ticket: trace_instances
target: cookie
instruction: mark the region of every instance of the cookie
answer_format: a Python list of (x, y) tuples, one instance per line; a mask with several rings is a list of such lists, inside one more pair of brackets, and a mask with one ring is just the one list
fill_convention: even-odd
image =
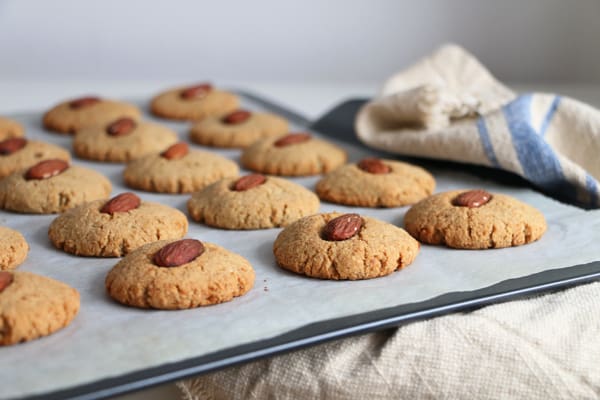
[(3, 117), (0, 117), (0, 141), (2, 141), (11, 138), (22, 137), (24, 134), (24, 129), (22, 125), (14, 120)]
[(45, 214), (62, 212), (86, 202), (108, 197), (111, 191), (111, 182), (101, 174), (89, 169), (77, 166), (69, 166), (64, 160), (44, 160), (25, 171), (15, 172), (0, 181), (0, 208), (21, 213), (28, 213)]
[(59, 146), (38, 141), (29, 140), (22, 138), (11, 138), (0, 142), (0, 178), (7, 176), (14, 172), (30, 167), (42, 160), (49, 159), (61, 159), (66, 161), (70, 161), (70, 155), (68, 151)]
[(239, 178), (227, 178), (219, 181), (194, 194), (188, 202), (188, 211), (193, 219), (211, 226), (228, 229), (259, 229), (286, 226), (302, 217), (316, 213), (319, 208), (319, 200), (316, 195), (303, 187), (284, 179), (254, 174)]
[(66, 252), (81, 256), (114, 257), (124, 256), (142, 245), (159, 240), (182, 238), (187, 233), (188, 225), (186, 216), (178, 210), (162, 204), (143, 201), (136, 195), (130, 192), (121, 194), (108, 201), (104, 200), (98, 200), (86, 203), (71, 209), (58, 216), (51, 224), (48, 231), (48, 235), (54, 246)]
[(387, 275), (412, 263), (419, 251), (419, 243), (402, 229), (388, 223), (368, 217), (355, 214), (326, 213), (305, 217), (284, 228), (277, 237), (272, 248), (279, 266), (296, 273), (316, 278), (338, 280), (353, 280), (374, 278)]
[(314, 137), (307, 133), (296, 133), (280, 137), (260, 139), (245, 149), (241, 157), (241, 162), (244, 167), (253, 171), (274, 175), (291, 176), (303, 176), (314, 175), (328, 172), (345, 163), (347, 156), (344, 150), (326, 141)]
[(0, 276), (0, 345), (10, 345), (31, 340), (48, 335), (67, 326), (77, 314), (80, 306), (80, 298), (77, 290), (59, 281), (46, 277), (23, 271), (1, 271)]
[(213, 88), (210, 84), (204, 83), (199, 85), (175, 88), (161, 93), (152, 99), (150, 107), (153, 114), (159, 117), (178, 120), (199, 120), (211, 116), (221, 116), (234, 111), (239, 107), (239, 100), (237, 96), (231, 93)]
[(219, 246), (208, 243), (202, 243), (192, 238), (178, 241), (163, 240), (142, 246), (125, 257), (109, 271), (105, 283), (108, 294), (116, 300), (126, 305), (143, 308), (170, 309), (184, 309), (226, 302), (249, 291), (253, 286), (255, 275), (253, 268), (246, 259)]
[(0, 227), (0, 270), (10, 270), (15, 268), (23, 262), (27, 256), (29, 248), (28, 244), (22, 234), (15, 230), (5, 227)]
[(120, 118), (104, 126), (94, 126), (81, 129), (75, 136), (73, 142), (73, 148), (76, 155), (84, 159), (115, 162), (127, 162), (149, 154), (156, 153), (177, 142), (178, 138), (175, 132), (162, 125), (144, 122), (137, 122), (130, 118)]
[(226, 148), (244, 148), (250, 145), (259, 139), (283, 135), (288, 132), (289, 124), (286, 120), (276, 115), (267, 113), (251, 112), (243, 110), (237, 110), (225, 116), (214, 116), (205, 118), (193, 125), (190, 132), (190, 139), (194, 142), (202, 145)]
[(344, 165), (325, 175), (316, 185), (316, 192), (321, 199), (333, 203), (365, 207), (396, 207), (414, 203), (432, 194), (435, 187), (435, 181), (432, 175), (420, 167), (397, 161), (372, 158), (366, 158), (355, 164)]
[(190, 150), (186, 143), (178, 143), (166, 149), (163, 153), (146, 156), (128, 163), (123, 174), (125, 183), (130, 187), (147, 191), (163, 193), (190, 193), (201, 189), (223, 178), (237, 176), (239, 169), (236, 163), (218, 155), (202, 151)]
[(94, 97), (83, 97), (60, 103), (45, 113), (43, 117), (43, 124), (46, 129), (59, 133), (73, 134), (85, 127), (90, 126), (99, 125), (104, 126), (113, 121), (119, 118), (129, 117), (135, 120), (139, 120), (141, 116), (140, 110), (135, 106), (128, 103)]
[(483, 249), (508, 247), (522, 245), (538, 240), (546, 230), (547, 225), (543, 214), (535, 208), (509, 196), (496, 193), (492, 194), (481, 190), (455, 190), (434, 195), (423, 200), (411, 207), (405, 215), (404, 224), (407, 231), (415, 238), (425, 243), (437, 245), (444, 244), (451, 248), (470, 249)]

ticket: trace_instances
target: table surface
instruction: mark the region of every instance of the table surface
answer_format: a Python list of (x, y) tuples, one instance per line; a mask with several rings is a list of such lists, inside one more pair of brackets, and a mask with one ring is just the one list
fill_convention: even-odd
[[(86, 94), (97, 94), (105, 97), (122, 98), (149, 98), (160, 90), (183, 83), (175, 80), (159, 81), (99, 81), (95, 80), (77, 81), (54, 81), (12, 80), (0, 79), (0, 116), (17, 112), (45, 110), (61, 100)], [(231, 82), (216, 82), (217, 85), (234, 89), (237, 88), (260, 94), (300, 113), (310, 119), (316, 119), (342, 100), (350, 98), (374, 96), (380, 85), (374, 82), (325, 83), (321, 82)], [(559, 83), (561, 84), (512, 85), (518, 92), (533, 91), (541, 91), (557, 93), (576, 98), (598, 107), (600, 106), (600, 84), (572, 83)], [(145, 399), (149, 400), (178, 398), (178, 392), (174, 384), (167, 384), (115, 398), (121, 400), (132, 400)]]

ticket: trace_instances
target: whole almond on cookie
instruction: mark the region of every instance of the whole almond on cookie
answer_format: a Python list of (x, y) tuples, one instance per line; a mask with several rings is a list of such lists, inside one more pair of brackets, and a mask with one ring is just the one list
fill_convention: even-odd
[(113, 136), (122, 136), (126, 135), (130, 133), (136, 128), (136, 122), (132, 118), (126, 117), (125, 118), (121, 118), (113, 122), (107, 126), (106, 131), (108, 135)]
[(457, 196), (453, 201), (453, 205), (462, 207), (475, 208), (484, 205), (489, 202), (492, 198), (491, 194), (483, 190), (473, 190), (464, 192)]
[(13, 274), (9, 272), (4, 271), (0, 271), (0, 293), (5, 289), (12, 283), (13, 279)]
[(381, 160), (377, 158), (365, 158), (360, 161), (357, 165), (360, 169), (369, 173), (374, 174), (388, 174), (392, 169)]
[(238, 191), (245, 191), (255, 187), (261, 185), (266, 182), (266, 177), (261, 174), (251, 174), (238, 179), (234, 184), (233, 190)]
[(323, 229), (322, 234), (323, 239), (330, 241), (340, 241), (349, 239), (358, 233), (364, 223), (359, 214), (345, 214), (329, 221)]
[(58, 159), (51, 159), (42, 161), (29, 168), (25, 174), (25, 180), (38, 180), (50, 178), (59, 174), (66, 170), (70, 166), (66, 161)]
[(79, 109), (90, 106), (99, 102), (100, 102), (100, 98), (93, 96), (89, 96), (73, 100), (69, 103), (69, 107), (72, 109)]
[(311, 139), (311, 135), (308, 133), (296, 133), (294, 134), (290, 134), (283, 137), (274, 142), (274, 147), (283, 147), (299, 143), (305, 142)]
[(249, 111), (243, 110), (238, 110), (229, 114), (222, 118), (222, 121), (226, 124), (239, 124), (244, 122), (250, 118), (251, 114)]
[(100, 211), (102, 213), (106, 213), (112, 215), (117, 212), (124, 212), (129, 211), (135, 209), (139, 207), (141, 203), (141, 200), (136, 194), (129, 192), (123, 193), (114, 197), (104, 204)]
[(153, 261), (157, 266), (166, 267), (173, 267), (182, 265), (191, 262), (203, 253), (205, 249), (203, 243), (194, 239), (183, 239), (172, 243), (171, 243), (163, 247), (153, 255)]
[(212, 90), (212, 85), (207, 83), (202, 84), (186, 88), (181, 91), (181, 98), (188, 100), (193, 99), (200, 99), (206, 97)]
[(162, 157), (171, 160), (179, 159), (183, 157), (189, 153), (189, 145), (184, 142), (179, 142), (174, 144), (162, 153), (161, 154)]
[(0, 142), (0, 155), (9, 155), (23, 148), (27, 144), (27, 140), (23, 138), (10, 138)]

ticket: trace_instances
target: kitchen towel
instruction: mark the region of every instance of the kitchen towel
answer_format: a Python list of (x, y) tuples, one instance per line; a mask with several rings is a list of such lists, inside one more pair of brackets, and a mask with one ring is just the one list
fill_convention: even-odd
[(558, 95), (539, 93), (517, 95), (500, 83), (468, 52), (456, 45), (446, 45), (413, 66), (393, 76), (384, 85), (380, 96), (364, 106), (356, 117), (357, 136), (368, 146), (404, 155), (432, 158), (495, 167), (520, 175), (551, 196), (587, 208), (600, 208), (600, 111), (579, 101)]

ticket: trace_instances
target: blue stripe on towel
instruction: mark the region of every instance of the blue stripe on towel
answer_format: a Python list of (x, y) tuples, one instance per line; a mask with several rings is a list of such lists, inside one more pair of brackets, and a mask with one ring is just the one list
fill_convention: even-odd
[(519, 97), (504, 107), (503, 112), (512, 136), (513, 145), (526, 178), (544, 190), (556, 193), (563, 197), (576, 201), (577, 192), (574, 184), (565, 179), (560, 163), (554, 151), (535, 130), (532, 125), (531, 110), (532, 95), (528, 94)]
[(561, 96), (555, 96), (555, 97), (544, 119), (540, 128), (540, 135), (544, 136), (546, 132), (551, 120), (555, 113), (561, 100)]
[(484, 119), (481, 115), (477, 121), (477, 126), (482, 145), (485, 153), (488, 159), (495, 168), (500, 167), (492, 145), (487, 127)]

